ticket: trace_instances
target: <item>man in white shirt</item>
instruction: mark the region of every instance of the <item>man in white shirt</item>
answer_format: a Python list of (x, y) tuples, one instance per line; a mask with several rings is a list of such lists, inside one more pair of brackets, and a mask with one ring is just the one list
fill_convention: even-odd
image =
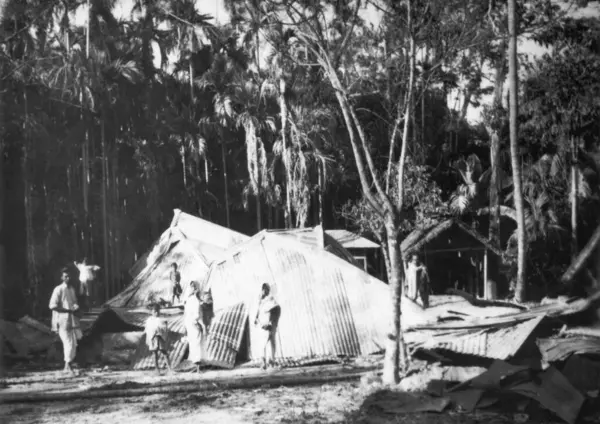
[(80, 284), (79, 291), (79, 295), (82, 299), (86, 307), (94, 306), (99, 296), (97, 284), (95, 282), (95, 272), (99, 271), (100, 267), (96, 265), (87, 265), (87, 258), (84, 258), (81, 263), (73, 262), (79, 271), (79, 278)]
[(61, 284), (55, 287), (49, 303), (49, 307), (52, 311), (52, 331), (58, 333), (62, 343), (63, 347), (65, 366), (63, 371), (73, 373), (71, 363), (75, 358), (78, 341), (83, 336), (80, 328), (79, 319), (75, 314), (79, 309), (77, 302), (77, 298), (73, 286), (73, 281), (70, 276), (69, 269), (65, 267), (61, 271)]
[(415, 253), (413, 253), (409, 262), (405, 268), (405, 280), (404, 295), (415, 302), (420, 298), (422, 304), (421, 306), (425, 309), (429, 307), (429, 276), (426, 267), (421, 262), (419, 256)]

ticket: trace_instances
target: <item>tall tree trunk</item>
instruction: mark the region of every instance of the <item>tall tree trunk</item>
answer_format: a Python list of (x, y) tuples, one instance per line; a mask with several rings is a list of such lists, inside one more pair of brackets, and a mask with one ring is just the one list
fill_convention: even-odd
[(402, 367), (405, 368), (407, 360), (401, 327), (401, 304), (403, 275), (402, 270), (402, 256), (398, 239), (399, 231), (399, 221), (403, 206), (404, 194), (404, 175), (409, 137), (409, 128), (411, 120), (415, 79), (415, 42), (412, 24), (412, 0), (408, 0), (407, 5), (407, 27), (409, 34), (409, 75), (406, 100), (402, 146), (398, 166), (398, 202), (397, 211), (388, 211), (388, 216), (386, 224), (386, 232), (388, 244), (390, 267), (390, 286), (393, 305), (393, 324), (390, 338), (392, 342), (386, 348), (384, 363), (383, 382), (390, 384), (396, 384), (399, 380), (399, 370), (401, 355), (403, 360)]
[(325, 165), (323, 162), (320, 167), (317, 168), (318, 174), (318, 220), (319, 224), (324, 228), (324, 215), (323, 211), (324, 205), (324, 186), (326, 178), (325, 173)]
[[(5, 139), (5, 125), (0, 125), (0, 282), (3, 282), (0, 285), (0, 319), (4, 319), (4, 296), (6, 269), (6, 233), (4, 229), (5, 195), (6, 191), (4, 175), (4, 154), (6, 142)], [(4, 79), (0, 79), (0, 123), (5, 123), (5, 102), (4, 91), (5, 84)], [(5, 346), (3, 333), (0, 331), (0, 376), (5, 376), (4, 357), (4, 350)], [(0, 18), (4, 16), (6, 1), (0, 1)]]
[[(189, 31), (189, 79), (190, 101), (189, 107), (190, 125), (192, 127), (194, 126), (195, 118), (194, 110), (195, 100), (194, 85), (195, 73), (193, 57), (194, 50), (194, 28), (190, 26)], [(185, 131), (182, 140), (182, 150), (183, 176), (184, 186), (187, 195), (187, 169), (185, 162), (186, 148)], [(194, 134), (191, 135), (194, 137)]]
[(29, 132), (29, 113), (27, 93), (24, 91), (23, 96), (25, 113), (23, 130), (24, 132), (24, 141), (22, 151), (22, 164), (24, 183), (24, 203), (26, 227), (27, 274), (29, 281), (29, 290), (32, 302), (31, 305), (31, 315), (36, 316), (38, 311), (39, 297), (39, 282), (37, 272), (37, 264), (35, 250), (35, 242), (32, 212), (32, 182), (33, 176), (30, 172), (30, 168), (31, 138)]
[[(6, 79), (2, 78), (0, 81), (0, 177), (0, 283), (0, 319), (4, 319), (4, 290), (6, 278), (6, 241), (4, 221), (6, 190), (4, 176), (4, 153), (6, 148), (5, 131), (5, 107)], [(4, 29), (4, 23), (7, 18), (8, 5), (13, 1), (9, 0), (0, 0), (0, 30)], [(0, 376), (5, 375), (4, 358), (4, 350), (5, 346), (3, 334), (0, 331)], [(4, 70), (4, 60), (0, 64), (0, 69)]]
[(292, 228), (291, 189), (292, 180), (291, 171), (291, 164), (289, 158), (289, 153), (287, 143), (287, 105), (285, 100), (286, 82), (284, 78), (279, 78), (279, 102), (281, 118), (281, 129), (282, 143), (284, 158), (284, 165), (286, 172), (286, 203), (285, 216), (286, 228)]
[[(85, 81), (83, 73), (80, 82), (81, 91), (80, 95), (81, 113), (81, 119), (85, 126), (85, 136), (82, 148), (82, 176), (83, 183), (82, 187), (84, 200), (84, 222), (82, 240), (84, 247), (84, 255), (88, 256), (93, 248), (90, 243), (92, 237), (91, 220), (89, 212), (89, 187), (91, 182), (90, 167), (90, 140), (89, 127), (90, 121), (84, 113), (85, 106), (84, 103), (83, 87), (85, 87)], [(86, 59), (89, 60), (90, 40), (90, 26), (91, 14), (90, 1), (87, 0), (87, 16), (85, 33), (86, 37)], [(90, 240), (87, 240), (89, 234)]]
[[(488, 128), (488, 132), (490, 137), (490, 165), (491, 169), (489, 197), (489, 205), (490, 209), (488, 238), (491, 244), (500, 249), (500, 162), (500, 152), (501, 144), (497, 122), (492, 122)], [(496, 63), (495, 68), (495, 75), (494, 98), (493, 103), (495, 112), (498, 112), (502, 107), (502, 100), (504, 81), (506, 77), (505, 66), (506, 57), (505, 52), (507, 43), (503, 42), (500, 47), (501, 56)], [(484, 272), (484, 298), (492, 300), (492, 293), (488, 293), (488, 287), (487, 280), (492, 280), (497, 283), (500, 261), (498, 256), (486, 249), (484, 260), (485, 267)]]
[(230, 212), (229, 199), (228, 184), (227, 161), (226, 148), (225, 144), (226, 142), (223, 129), (221, 129), (221, 151), (223, 171), (224, 187), (224, 197), (226, 213), (226, 224), (227, 228), (230, 228)]
[(182, 142), (180, 148), (180, 153), (182, 165), (183, 182), (184, 186), (184, 191), (187, 195), (187, 172), (186, 157), (185, 138), (185, 134), (182, 138)]
[(255, 156), (256, 160), (254, 172), (255, 176), (254, 175), (256, 186), (256, 212), (257, 228), (257, 232), (260, 232), (262, 229), (262, 219), (261, 200), (262, 194), (261, 183), (262, 185), (261, 179), (260, 156), (259, 158), (260, 153), (258, 144), (258, 140), (255, 140)]
[(108, 171), (107, 152), (105, 134), (105, 122), (103, 117), (101, 120), (101, 138), (102, 160), (102, 208), (103, 230), (104, 265), (104, 284), (105, 288), (104, 293), (105, 297), (104, 300), (108, 300), (110, 295), (110, 289), (109, 278), (111, 270), (109, 264), (109, 250), (108, 241), (109, 237), (107, 201), (108, 181)]
[[(76, 214), (74, 212), (73, 217), (73, 224), (70, 228), (72, 241), (73, 245), (72, 248), (74, 253), (75, 253), (74, 257), (77, 258), (79, 257), (78, 252), (78, 231), (76, 218)], [(76, 204), (73, 198), (73, 170), (70, 164), (67, 169), (67, 174), (68, 196), (69, 201), (72, 205)], [(46, 205), (48, 204), (48, 197), (46, 184), (44, 181), (44, 197)], [(45, 175), (49, 175), (47, 168), (46, 170)], [(50, 259), (49, 255), (46, 255), (48, 261)]]
[(388, 337), (384, 360), (382, 379), (384, 383), (391, 384), (397, 384), (399, 381), (399, 371), (400, 353), (403, 348), (403, 344), (401, 328), (401, 309), (402, 281), (403, 277), (402, 272), (400, 244), (398, 238), (398, 225), (392, 218), (388, 218), (386, 225), (386, 230), (388, 254), (388, 258), (390, 266), (388, 274), (389, 276), (389, 285), (391, 289), (392, 315), (393, 319), (391, 331)]
[(510, 145), (515, 207), (517, 222), (518, 254), (517, 263), (518, 267), (516, 279), (515, 294), (516, 301), (523, 302), (526, 297), (526, 262), (527, 246), (522, 185), (520, 158), (518, 144), (518, 88), (517, 57), (517, 27), (516, 0), (508, 0), (509, 51), (509, 84), (510, 106)]
[(578, 183), (578, 168), (577, 159), (578, 148), (575, 136), (571, 136), (570, 138), (571, 170), (571, 193), (570, 197), (571, 203), (571, 254), (572, 261), (576, 258), (578, 254), (578, 190), (579, 192)]
[(115, 241), (114, 244), (114, 266), (116, 282), (116, 293), (120, 292), (122, 288), (121, 285), (121, 241), (120, 224), (121, 220), (120, 209), (119, 182), (118, 169), (118, 155), (115, 154), (113, 160), (113, 196), (114, 194), (113, 203), (113, 236)]

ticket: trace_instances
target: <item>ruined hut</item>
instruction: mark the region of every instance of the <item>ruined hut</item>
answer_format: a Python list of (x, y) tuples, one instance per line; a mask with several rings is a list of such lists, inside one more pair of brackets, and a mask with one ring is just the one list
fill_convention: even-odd
[(350, 262), (352, 256), (338, 244), (325, 245), (322, 228), (318, 228), (294, 233), (279, 231), (262, 231), (247, 241), (228, 250), (222, 258), (212, 264), (205, 283), (212, 289), (215, 313), (215, 324), (211, 330), (209, 353), (222, 366), (233, 366), (234, 361), (245, 355), (251, 361), (260, 358), (260, 347), (255, 343), (257, 330), (253, 323), (258, 305), (261, 284), (266, 282), (271, 286), (273, 295), (281, 306), (281, 314), (277, 335), (277, 360), (284, 363), (331, 358), (364, 356), (382, 351), (389, 323), (389, 290), (386, 284), (364, 272), (360, 267)]
[(356, 233), (343, 229), (334, 229), (332, 230), (325, 230), (326, 234), (330, 236), (351, 253), (355, 260), (365, 271), (374, 276), (381, 279), (386, 278), (383, 258), (380, 252), (380, 245)]
[(490, 244), (486, 237), (472, 227), (457, 219), (449, 219), (437, 224), (414, 230), (400, 243), (404, 262), (408, 260), (413, 253), (419, 254), (423, 263), (427, 266), (431, 282), (431, 287), (434, 294), (440, 294), (451, 288), (463, 290), (473, 295), (484, 296), (485, 286), (485, 253), (502, 256), (503, 252)]
[(210, 264), (231, 246), (248, 239), (248, 236), (175, 209), (174, 217), (170, 226), (160, 237), (146, 254), (135, 263), (130, 272), (133, 277), (132, 283), (116, 296), (106, 302), (107, 306), (115, 308), (128, 308), (146, 305), (151, 301), (165, 300), (170, 299), (170, 288), (169, 275), (171, 263), (176, 262), (179, 268), (184, 293), (191, 280), (202, 281), (209, 268)]

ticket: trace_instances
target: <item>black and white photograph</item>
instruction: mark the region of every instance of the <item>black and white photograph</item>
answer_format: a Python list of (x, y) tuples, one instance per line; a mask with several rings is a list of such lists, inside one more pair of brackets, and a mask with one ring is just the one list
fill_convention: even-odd
[(10, 424), (215, 424), (583, 424), (600, 422), (600, 1), (578, 0), (0, 0), (0, 422)]

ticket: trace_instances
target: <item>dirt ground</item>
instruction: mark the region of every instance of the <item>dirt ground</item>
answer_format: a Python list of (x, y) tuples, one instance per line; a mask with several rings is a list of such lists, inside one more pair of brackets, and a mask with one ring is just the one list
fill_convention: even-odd
[(246, 423), (357, 423), (380, 424), (402, 423), (411, 424), (457, 424), (461, 423), (476, 424), (506, 424), (518, 421), (515, 417), (488, 413), (466, 414), (447, 412), (440, 414), (426, 413), (394, 416), (372, 411), (362, 411), (361, 406), (370, 391), (356, 382), (307, 387), (284, 387), (269, 389), (218, 391), (200, 394), (153, 395), (144, 397), (77, 400), (62, 402), (0, 405), (0, 422), (14, 424), (29, 423), (87, 423), (94, 424), (123, 423), (131, 424), (152, 423), (227, 423), (231, 424)]

